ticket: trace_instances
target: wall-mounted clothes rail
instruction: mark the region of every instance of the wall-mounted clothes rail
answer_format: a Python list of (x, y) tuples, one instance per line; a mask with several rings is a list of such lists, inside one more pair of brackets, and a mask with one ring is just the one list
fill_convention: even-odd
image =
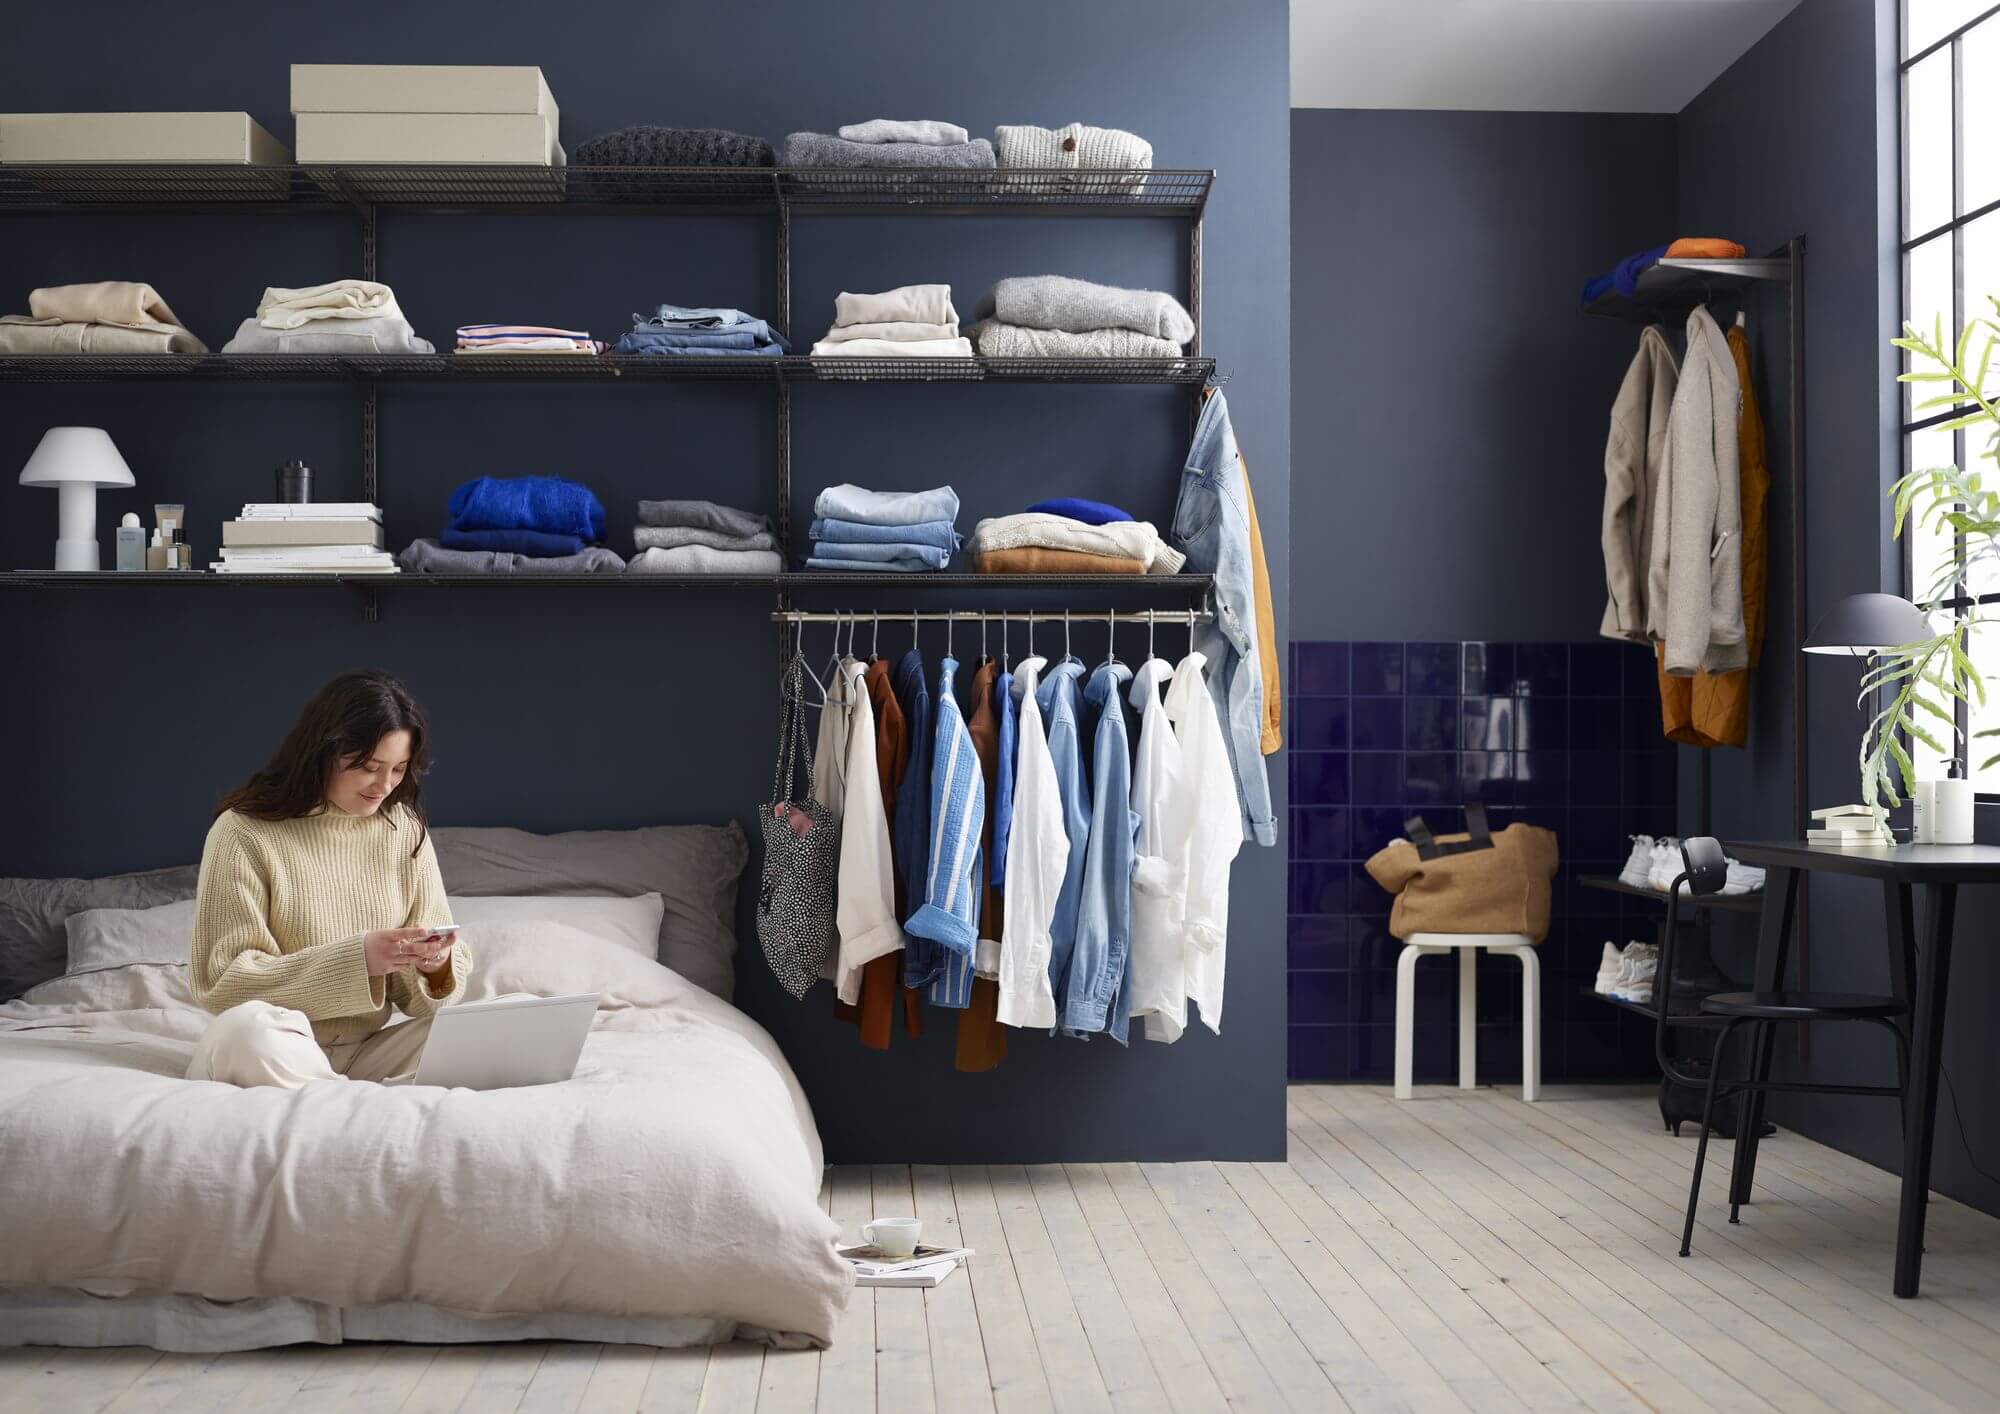
[(1124, 611), (1022, 609), (902, 611), (873, 608), (849, 612), (782, 609), (772, 611), (771, 622), (789, 624), (849, 624), (878, 622), (889, 625), (930, 622), (1032, 624), (1038, 626), (1067, 623), (1079, 627), (1108, 623), (1174, 626), (1213, 621), (1213, 612), (1205, 603), (1201, 608)]

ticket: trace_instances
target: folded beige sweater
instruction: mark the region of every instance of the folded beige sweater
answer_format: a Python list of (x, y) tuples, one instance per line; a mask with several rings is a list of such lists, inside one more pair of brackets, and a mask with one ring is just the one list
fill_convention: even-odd
[(1133, 520), (1092, 525), (1063, 516), (1043, 513), (1025, 513), (979, 521), (967, 545), (975, 559), (994, 552), (1030, 548), (1071, 552), (1137, 561), (1150, 574), (1178, 574), (1186, 559), (1183, 553), (1165, 544), (1152, 524)]
[(296, 288), (272, 287), (265, 289), (255, 314), (262, 327), (285, 330), (295, 329), (315, 320), (372, 318), (382, 316), (402, 317), (391, 287), (377, 282), (354, 279), (342, 279), (313, 286)]
[(107, 281), (34, 289), (30, 295), (30, 314), (35, 320), (98, 324), (168, 333), (186, 333), (185, 328), (153, 287), (143, 282)]

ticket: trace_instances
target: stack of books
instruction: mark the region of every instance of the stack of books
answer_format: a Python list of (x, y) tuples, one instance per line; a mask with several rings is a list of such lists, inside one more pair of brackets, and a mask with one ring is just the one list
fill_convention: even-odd
[(837, 1247), (837, 1251), (854, 1269), (857, 1286), (912, 1287), (925, 1288), (939, 1286), (965, 1259), (975, 1254), (972, 1248), (942, 1248), (921, 1244), (907, 1257), (890, 1256), (870, 1243)]
[(1806, 832), (1809, 843), (1843, 848), (1881, 848), (1895, 843), (1886, 826), (1887, 811), (1879, 807), (1871, 808), (1860, 804), (1825, 808), (1811, 812), (1815, 825)]
[(400, 572), (392, 556), (384, 551), (381, 508), (367, 503), (251, 503), (244, 506), (239, 518), (223, 522), (221, 560), (211, 565), (214, 572), (228, 574), (392, 574)]

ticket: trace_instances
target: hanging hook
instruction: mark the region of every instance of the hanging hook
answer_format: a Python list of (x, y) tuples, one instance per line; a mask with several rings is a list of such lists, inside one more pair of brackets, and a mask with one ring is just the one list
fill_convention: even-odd
[(956, 616), (956, 611), (948, 611), (943, 615), (946, 625), (947, 641), (945, 651), (945, 658), (953, 658), (953, 633)]
[(1064, 655), (1066, 660), (1072, 656), (1070, 637), (1070, 612), (1066, 607), (1063, 612), (1064, 636)]
[(880, 613), (879, 607), (873, 612), (871, 634), (871, 662), (879, 657), (879, 643)]
[(912, 642), (912, 650), (915, 651), (919, 645), (919, 626), (917, 610), (913, 608), (911, 612)]
[(1157, 611), (1150, 608), (1147, 612), (1148, 632), (1148, 643), (1147, 656), (1149, 661), (1156, 657), (1155, 646), (1155, 634), (1157, 619)]
[(980, 660), (983, 662), (988, 660), (988, 628), (990, 620), (989, 614), (981, 613), (980, 618), (981, 631), (980, 638)]
[(1003, 672), (1010, 670), (1009, 641), (1009, 625), (1007, 612), (1004, 608), (1001, 612), (1001, 643), (1000, 664)]
[(1035, 625), (1035, 615), (1032, 609), (1027, 612), (1026, 635), (1027, 656), (1033, 657), (1035, 652), (1033, 640), (1033, 636)]

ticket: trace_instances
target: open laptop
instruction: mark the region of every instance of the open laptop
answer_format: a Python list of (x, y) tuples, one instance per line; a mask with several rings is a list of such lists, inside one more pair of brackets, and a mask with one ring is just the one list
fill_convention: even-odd
[(488, 1090), (562, 1082), (572, 1077), (601, 993), (548, 997), (516, 997), (451, 1005), (436, 1012), (417, 1068), (412, 1077), (395, 1083)]

